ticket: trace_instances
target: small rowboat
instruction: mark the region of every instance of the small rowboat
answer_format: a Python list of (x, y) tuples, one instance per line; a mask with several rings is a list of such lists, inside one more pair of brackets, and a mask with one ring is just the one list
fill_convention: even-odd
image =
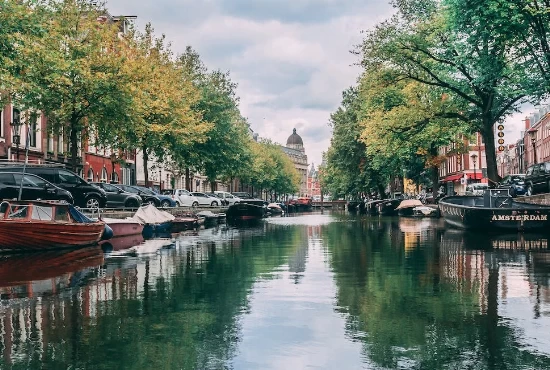
[(91, 245), (99, 242), (106, 229), (104, 222), (99, 220), (95, 221), (88, 218), (70, 204), (51, 201), (3, 201), (0, 205), (0, 250), (40, 250), (73, 247), (79, 247)]

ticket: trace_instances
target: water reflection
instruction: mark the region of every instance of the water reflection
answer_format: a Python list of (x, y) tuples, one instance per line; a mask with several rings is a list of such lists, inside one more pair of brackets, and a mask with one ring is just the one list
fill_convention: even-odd
[(315, 367), (326, 369), (387, 368), (499, 368), (550, 368), (550, 253), (547, 236), (531, 234), (497, 235), (472, 234), (445, 229), (439, 220), (348, 216), (324, 214), (275, 218), (243, 229), (221, 225), (215, 228), (188, 232), (173, 239), (150, 241), (129, 249), (114, 247), (104, 255), (99, 248), (61, 252), (0, 257), (0, 368), (82, 368), (281, 369)]

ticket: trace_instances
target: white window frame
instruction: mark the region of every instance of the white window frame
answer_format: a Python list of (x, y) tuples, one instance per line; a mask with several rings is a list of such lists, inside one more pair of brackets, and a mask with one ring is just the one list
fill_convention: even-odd
[(101, 176), (100, 181), (103, 182), (108, 182), (108, 173), (106, 167), (103, 167), (101, 171)]
[(5, 111), (4, 109), (0, 109), (0, 140), (1, 142), (5, 142), (4, 124), (4, 115)]
[(87, 177), (87, 181), (92, 182), (94, 181), (94, 175), (93, 168), (90, 166), (88, 170)]

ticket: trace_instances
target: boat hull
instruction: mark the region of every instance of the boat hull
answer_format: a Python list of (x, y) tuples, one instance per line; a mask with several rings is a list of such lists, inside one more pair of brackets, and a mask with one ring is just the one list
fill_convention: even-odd
[(499, 230), (522, 231), (548, 229), (550, 228), (550, 207), (531, 205), (522, 205), (515, 202), (515, 207), (499, 208), (468, 206), (451, 203), (442, 199), (439, 203), (439, 207), (441, 215), (447, 223), (458, 228), (476, 230)]
[(113, 237), (120, 237), (132, 235), (141, 235), (143, 230), (144, 225), (139, 222), (135, 221), (127, 220), (121, 219), (123, 220), (117, 220), (103, 219), (106, 223), (113, 231)]
[(226, 213), (226, 217), (229, 222), (234, 220), (241, 221), (248, 221), (259, 220), (265, 217), (265, 209), (261, 206), (253, 204), (242, 203), (238, 203), (230, 206)]
[(0, 249), (5, 250), (37, 250), (87, 246), (95, 244), (99, 242), (106, 226), (103, 222), (83, 223), (36, 222), (14, 222), (11, 220), (0, 220)]

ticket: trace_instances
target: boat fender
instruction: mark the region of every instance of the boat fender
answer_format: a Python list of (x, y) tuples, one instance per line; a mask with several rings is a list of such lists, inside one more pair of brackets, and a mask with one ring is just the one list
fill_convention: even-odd
[(113, 232), (112, 228), (106, 224), (105, 223), (105, 227), (102, 235), (101, 240), (108, 240), (112, 238), (114, 233)]

